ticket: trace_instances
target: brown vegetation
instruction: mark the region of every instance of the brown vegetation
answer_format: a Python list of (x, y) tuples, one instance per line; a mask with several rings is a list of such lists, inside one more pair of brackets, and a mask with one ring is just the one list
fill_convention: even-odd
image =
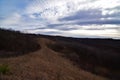
[(120, 68), (119, 70), (120, 66), (120, 42), (119, 40), (105, 39), (76, 39), (60, 37), (56, 37), (51, 39), (54, 40), (54, 43), (50, 44), (48, 44), (48, 47), (53, 50), (57, 52), (61, 53), (62, 56), (67, 58), (71, 60), (72, 61), (74, 62), (72, 63), (77, 65), (85, 70), (86, 70), (99, 75), (108, 77), (112, 79), (113, 77), (113, 79), (117, 79), (119, 80), (120, 78)]
[(32, 52), (30, 51), (35, 51), (40, 48), (40, 46), (37, 42), (34, 37), (29, 35), (23, 34), (17, 31), (12, 31), (8, 30), (0, 29), (0, 57), (4, 57), (15, 56), (21, 55), (25, 53)]

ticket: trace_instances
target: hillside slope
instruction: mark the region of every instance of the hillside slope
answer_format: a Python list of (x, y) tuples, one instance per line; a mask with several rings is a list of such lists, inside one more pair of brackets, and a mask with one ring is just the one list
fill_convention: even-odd
[(16, 56), (18, 56), (23, 54), (28, 53), (32, 51), (37, 51), (35, 50), (40, 49), (40, 45), (38, 44), (36, 38), (35, 40), (34, 36), (20, 33), (19, 31), (14, 31), (8, 30), (0, 29), (0, 53), (1, 51), (0, 57), (8, 57), (13, 56), (11, 57)]
[(62, 56), (72, 61), (73, 63), (74, 64), (87, 71), (89, 71), (95, 74), (103, 76), (108, 77), (111, 79), (118, 80), (120, 79), (120, 64), (119, 66), (120, 62), (120, 40), (104, 39), (87, 39), (73, 38), (57, 37), (48, 37), (46, 38), (50, 39), (54, 41), (54, 43), (48, 44), (47, 45), (49, 48), (57, 52)]
[(71, 63), (72, 62), (58, 55), (58, 53), (48, 48), (47, 49), (46, 43), (51, 43), (53, 42), (47, 39), (41, 38), (39, 39), (38, 39), (40, 46), (41, 44), (41, 49), (36, 51), (29, 54), (27, 54), (23, 56), (14, 57), (10, 58), (6, 58), (0, 59), (0, 64), (8, 64), (10, 66), (11, 72), (9, 75), (3, 75), (2, 78), (4, 80), (4, 79), (11, 80), (106, 80), (108, 79), (95, 75), (94, 75), (79, 68)]

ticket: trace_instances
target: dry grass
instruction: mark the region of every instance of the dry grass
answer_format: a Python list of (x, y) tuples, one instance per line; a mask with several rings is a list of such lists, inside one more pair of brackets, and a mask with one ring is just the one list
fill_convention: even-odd
[[(117, 43), (120, 43), (120, 41), (109, 40), (105, 39), (107, 40), (102, 39), (100, 40), (95, 39), (97, 40), (88, 39), (82, 40), (80, 39), (81, 41), (69, 39), (70, 40), (64, 40), (67, 38), (64, 38), (59, 40), (59, 38), (57, 38), (53, 40), (55, 42), (53, 43), (49, 43), (47, 44), (48, 48), (49, 48), (57, 52), (64, 57), (67, 58), (73, 62), (73, 64), (75, 64), (79, 66), (79, 67), (83, 69), (91, 72), (95, 74), (111, 78), (112, 79), (116, 79), (114, 80), (118, 79), (119, 80), (120, 78), (120, 64), (119, 66), (120, 62), (119, 62), (120, 60), (120, 53), (119, 55), (120, 51), (120, 47), (117, 46), (120, 46), (120, 44)], [(114, 72), (118, 71), (117, 72), (117, 73)]]

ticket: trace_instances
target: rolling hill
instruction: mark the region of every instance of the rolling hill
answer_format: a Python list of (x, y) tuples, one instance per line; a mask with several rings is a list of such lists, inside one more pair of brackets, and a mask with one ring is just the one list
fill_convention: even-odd
[(78, 38), (63, 37), (57, 36), (38, 35), (32, 34), (24, 34), (17, 31), (13, 31), (0, 29), (0, 66), (4, 65), (8, 65), (9, 69), (9, 70), (6, 74), (2, 74), (1, 71), (0, 79), (3, 80), (119, 80), (120, 78), (120, 65), (119, 67), (120, 61), (120, 40), (106, 39), (98, 39)]

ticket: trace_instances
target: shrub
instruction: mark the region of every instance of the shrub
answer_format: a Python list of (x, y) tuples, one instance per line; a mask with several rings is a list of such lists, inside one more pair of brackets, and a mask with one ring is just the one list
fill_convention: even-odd
[(7, 65), (1, 65), (0, 68), (0, 74), (7, 74), (10, 70), (9, 66)]

